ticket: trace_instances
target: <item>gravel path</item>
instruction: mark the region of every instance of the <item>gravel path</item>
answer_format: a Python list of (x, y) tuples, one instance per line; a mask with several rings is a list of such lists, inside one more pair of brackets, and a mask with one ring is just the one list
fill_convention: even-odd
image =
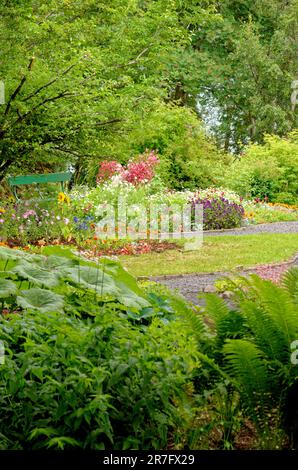
[(223, 230), (213, 231), (205, 231), (203, 236), (213, 236), (236, 235), (242, 235), (262, 233), (298, 233), (298, 221), (292, 221), (288, 222), (280, 222), (252, 225), (245, 227), (238, 228), (234, 229)]
[(196, 305), (204, 305), (204, 301), (197, 298), (198, 294), (204, 292), (215, 292), (214, 284), (216, 280), (225, 277), (241, 275), (247, 276), (254, 273), (257, 274), (263, 278), (278, 282), (282, 275), (292, 266), (298, 266), (298, 253), (294, 258), (286, 262), (279, 263), (268, 265), (263, 265), (256, 267), (240, 270), (236, 273), (224, 272), (200, 273), (181, 275), (151, 277), (150, 279), (165, 285), (171, 289), (176, 290), (188, 300)]

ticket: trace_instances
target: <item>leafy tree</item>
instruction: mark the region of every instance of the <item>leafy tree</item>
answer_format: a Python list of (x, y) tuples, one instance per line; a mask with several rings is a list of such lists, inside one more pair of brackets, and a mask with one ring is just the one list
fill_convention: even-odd
[(284, 135), (298, 125), (297, 114), (290, 108), (291, 82), (297, 77), (297, 41), (298, 23), (297, 14), (298, 4), (297, 0), (284, 1), (268, 0), (257, 2), (250, 0), (237, 1), (233, 0), (225, 0), (221, 2), (199, 2), (200, 5), (214, 6), (215, 13), (204, 22), (204, 27), (200, 24), (192, 25), (193, 32), (191, 45), (183, 50), (177, 50), (176, 54), (180, 56), (180, 69), (169, 64), (170, 72), (176, 79), (179, 86), (179, 97), (174, 91), (172, 98), (179, 98), (182, 104), (197, 106), (196, 97), (199, 101), (199, 112), (216, 136), (220, 144), (226, 149), (238, 150), (248, 142), (262, 142), (265, 133)]
[(27, 168), (65, 167), (66, 163), (74, 163), (78, 172), (92, 158), (108, 158), (116, 153), (118, 143), (130, 133), (155, 106), (167, 97), (172, 86), (166, 65), (174, 58), (174, 53), (189, 44), (191, 35), (188, 23), (189, 18), (181, 13), (184, 4), (195, 5), (195, 1), (186, 2), (158, 0), (154, 2), (131, 0), (113, 0), (106, 2), (91, 0), (64, 1), (52, 0), (45, 3), (39, 0), (28, 0), (21, 2), (8, 0), (2, 5), (0, 20), (2, 51), (0, 78), (6, 82), (6, 103), (0, 110), (0, 181), (8, 171)]
[(298, 132), (290, 132), (286, 138), (275, 136), (265, 135), (265, 144), (261, 145), (255, 143), (248, 146), (244, 154), (231, 165), (225, 176), (225, 180), (228, 185), (244, 196), (247, 195), (264, 199), (266, 196), (270, 201), (292, 204), (296, 204), (298, 200)]

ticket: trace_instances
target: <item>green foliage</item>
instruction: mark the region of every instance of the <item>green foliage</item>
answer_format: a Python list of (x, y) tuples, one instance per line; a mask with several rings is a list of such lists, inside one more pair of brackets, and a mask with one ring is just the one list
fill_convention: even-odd
[[(68, 252), (69, 258), (60, 258), (68, 253), (65, 249), (54, 248), (54, 255), (50, 254), (46, 257), (42, 255), (26, 255), (19, 251), (0, 247), (0, 266), (3, 270), (0, 274), (3, 287), (2, 292), (2, 305), (12, 310), (18, 305), (26, 309), (33, 308), (48, 311), (62, 311), (63, 301), (71, 304), (69, 285), (92, 292), (94, 297), (98, 299), (107, 298), (116, 299), (128, 307), (138, 309), (149, 305), (142, 291), (137, 285), (136, 281), (117, 263), (112, 261), (103, 261), (99, 263), (92, 263), (82, 260), (70, 251)], [(21, 291), (21, 285), (32, 287), (29, 291)], [(40, 289), (39, 287), (49, 288), (54, 291)]]
[(261, 2), (226, 0), (212, 3), (218, 15), (206, 21), (203, 28), (193, 25), (192, 47), (183, 52), (180, 61), (181, 66), (175, 72), (181, 74), (180, 85), (187, 98), (190, 93), (192, 101), (197, 95), (199, 100), (199, 112), (218, 139), (221, 146), (226, 149), (232, 149), (237, 152), (249, 142), (262, 142), (264, 134), (276, 134), (282, 136), (297, 126), (297, 113), (291, 109), (290, 95), (292, 91), (291, 84), (296, 77), (296, 69), (297, 45), (295, 39), (297, 28), (297, 0), (282, 2), (278, 0), (266, 0)]
[[(3, 313), (0, 317), (0, 338), (5, 348), (5, 363), (0, 366), (0, 449), (38, 449), (42, 448), (65, 449), (76, 447), (87, 449), (158, 449), (167, 447), (169, 437), (174, 430), (184, 425), (185, 415), (178, 405), (187, 399), (184, 389), (197, 363), (194, 340), (191, 332), (178, 318), (174, 303), (167, 303), (165, 298), (149, 289), (145, 292), (137, 286), (136, 281), (115, 262), (106, 260), (98, 265), (77, 258), (70, 250), (56, 247), (44, 249), (44, 255), (32, 255), (4, 248), (0, 250), (0, 288)], [(41, 271), (57, 281), (49, 288), (34, 287), (47, 280)]]
[[(175, 106), (167, 108), (164, 104), (175, 84), (175, 77), (171, 78), (168, 72), (169, 62), (175, 68), (179, 61), (176, 53), (184, 49), (191, 39), (190, 21), (202, 23), (209, 14), (208, 10), (197, 9), (197, 2), (183, 3), (178, 0), (168, 3), (161, 0), (149, 2), (111, 0), (107, 3), (88, 0), (72, 2), (42, 1), (28, 0), (26, 4), (17, 2), (2, 5), (0, 23), (3, 41), (0, 75), (6, 86), (6, 104), (0, 107), (0, 180), (8, 170), (15, 173), (26, 168), (28, 172), (49, 171), (74, 164), (77, 178), (82, 181), (87, 175), (90, 161), (112, 158), (126, 161), (136, 146), (144, 148), (147, 144), (146, 134), (150, 135), (154, 125), (155, 111), (160, 109), (170, 122), (172, 113), (175, 121)], [(161, 128), (160, 137), (155, 132), (156, 140), (172, 139)], [(185, 133), (184, 124), (178, 132)]]
[[(285, 282), (286, 288), (279, 287), (254, 275), (249, 279), (241, 278), (241, 282), (231, 283), (230, 290), (234, 289), (234, 296), (232, 300), (235, 305), (235, 311), (232, 310), (214, 295), (207, 295), (206, 314), (215, 322), (215, 348), (213, 352), (222, 367), (226, 365), (226, 369), (242, 398), (242, 407), (254, 421), (262, 433), (266, 430), (268, 417), (274, 414), (274, 407), (278, 409), (279, 416), (276, 417), (279, 427), (283, 416), (283, 411), (287, 404), (289, 390), (297, 380), (297, 372), (291, 363), (291, 344), (298, 336), (298, 316), (295, 301), (297, 293), (297, 287), (295, 283), (296, 269), (286, 275)], [(237, 327), (234, 331), (234, 340), (232, 320)]]
[(172, 400), (178, 400), (184, 384), (192, 369), (192, 360), (188, 351), (191, 339), (186, 333), (177, 335), (178, 322), (166, 325), (157, 321), (142, 332), (132, 326), (129, 320), (119, 316), (120, 311), (108, 306), (99, 310), (91, 323), (69, 316), (63, 316), (57, 313), (44, 313), (40, 315), (29, 311), (24, 315), (13, 315), (9, 321), (1, 319), (1, 337), (7, 349), (5, 364), (0, 369), (1, 406), (0, 443), (1, 449), (37, 449), (42, 448), (67, 449), (77, 446), (87, 449), (165, 448), (170, 430), (184, 421)]
[(283, 285), (292, 297), (297, 304), (298, 302), (298, 268), (296, 267), (295, 267), (288, 271), (287, 271), (282, 280)]
[(295, 204), (298, 200), (298, 149), (297, 132), (291, 132), (286, 139), (267, 135), (264, 146), (255, 144), (249, 146), (243, 156), (237, 161), (233, 165), (227, 173), (226, 184), (242, 195), (256, 197), (263, 199), (265, 197), (274, 202), (283, 202), (289, 204)]

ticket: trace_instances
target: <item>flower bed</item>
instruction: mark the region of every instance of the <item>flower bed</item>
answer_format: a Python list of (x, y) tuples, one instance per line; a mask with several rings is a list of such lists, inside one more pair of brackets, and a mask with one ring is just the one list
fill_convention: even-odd
[(172, 207), (183, 207), (189, 204), (203, 206), (203, 230), (229, 229), (248, 224), (282, 221), (298, 220), (298, 207), (281, 204), (272, 204), (265, 201), (255, 200), (251, 201), (245, 200), (234, 192), (224, 188), (210, 188), (193, 191), (172, 191), (164, 187), (158, 175), (159, 160), (155, 151), (147, 151), (138, 157), (129, 161), (126, 167), (115, 161), (104, 161), (100, 163), (96, 187), (77, 186), (69, 194), (59, 193), (57, 201), (48, 203), (10, 202), (0, 203), (0, 242), (21, 246), (32, 244), (42, 245), (55, 243), (72, 244), (83, 247), (91, 240), (97, 241), (97, 249), (99, 254), (135, 254), (163, 249), (168, 249), (169, 244), (140, 243), (132, 242), (129, 238), (130, 233), (127, 229), (125, 235), (128, 239), (119, 244), (116, 239), (108, 244), (101, 243), (96, 233), (97, 224), (104, 218), (107, 208), (115, 208), (120, 202), (125, 211), (126, 223), (130, 224), (134, 219), (146, 219), (149, 207), (158, 206), (161, 215)]

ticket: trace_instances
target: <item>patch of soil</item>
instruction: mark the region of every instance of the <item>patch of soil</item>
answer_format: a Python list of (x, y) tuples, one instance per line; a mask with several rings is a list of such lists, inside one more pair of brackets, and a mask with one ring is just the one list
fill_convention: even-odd
[(74, 246), (87, 257), (113, 256), (130, 255), (140, 255), (146, 253), (159, 253), (168, 250), (181, 250), (181, 246), (174, 242), (154, 240), (138, 240), (134, 242), (124, 242), (118, 241), (114, 242), (108, 241), (104, 241), (87, 240), (83, 243), (78, 243), (72, 238), (66, 239), (56, 239), (47, 241), (42, 239), (25, 244), (19, 240), (11, 239), (1, 243), (1, 245), (11, 248), (17, 248), (28, 249), (32, 246), (40, 247), (49, 245)]
[(256, 448), (257, 442), (257, 433), (253, 425), (249, 420), (245, 420), (245, 421), (243, 425), (237, 435), (235, 436), (234, 441), (234, 445), (236, 450), (251, 450)]

